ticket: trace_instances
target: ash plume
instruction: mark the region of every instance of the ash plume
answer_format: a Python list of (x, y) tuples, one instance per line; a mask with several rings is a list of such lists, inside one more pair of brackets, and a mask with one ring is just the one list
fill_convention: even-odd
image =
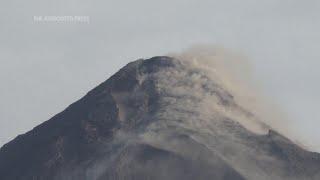
[[(172, 53), (168, 55), (186, 62), (194, 68), (198, 68), (214, 81), (229, 91), (234, 97), (236, 102), (240, 104), (244, 108), (250, 111), (256, 118), (259, 121), (266, 124), (267, 129), (269, 125), (274, 129), (289, 136), (288, 122), (289, 122), (285, 114), (277, 104), (272, 100), (273, 98), (266, 95), (261, 87), (261, 85), (255, 77), (252, 61), (247, 57), (239, 52), (233, 51), (229, 49), (211, 45), (199, 45), (187, 49), (179, 53)], [(266, 133), (266, 129), (262, 129), (261, 129), (260, 133)], [(250, 123), (246, 125), (250, 126)]]

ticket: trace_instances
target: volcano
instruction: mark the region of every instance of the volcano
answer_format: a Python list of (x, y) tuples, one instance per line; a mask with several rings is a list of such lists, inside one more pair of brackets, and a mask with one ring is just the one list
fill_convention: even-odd
[(128, 64), (107, 80), (92, 90), (79, 100), (68, 107), (60, 113), (26, 133), (18, 136), (0, 149), (0, 180), (181, 180), (272, 180), (320, 180), (320, 154), (305, 150), (265, 124), (249, 109), (241, 105), (232, 92), (219, 81), (202, 69), (194, 66), (190, 63), (179, 59), (165, 56), (160, 56), (147, 59), (141, 59)]

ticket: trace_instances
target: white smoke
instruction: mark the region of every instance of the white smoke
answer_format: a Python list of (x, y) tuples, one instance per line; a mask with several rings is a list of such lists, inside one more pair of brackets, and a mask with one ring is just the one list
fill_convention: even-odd
[[(229, 91), (234, 97), (236, 102), (246, 110), (253, 114), (256, 116), (252, 119), (245, 116), (241, 117), (242, 113), (228, 111), (228, 109), (222, 108), (223, 113), (228, 114), (233, 119), (238, 119), (239, 122), (248, 129), (256, 133), (261, 134), (267, 133), (268, 126), (296, 142), (290, 134), (290, 130), (288, 124), (287, 116), (275, 102), (273, 97), (270, 97), (265, 94), (260, 86), (261, 84), (255, 77), (254, 69), (249, 58), (239, 52), (237, 52), (224, 48), (211, 45), (198, 45), (200, 46), (195, 46), (178, 53), (172, 53), (168, 55), (184, 61), (194, 68), (198, 68), (207, 73), (210, 78)], [(211, 111), (210, 108), (210, 103), (207, 98), (204, 97), (206, 101), (203, 110)], [(302, 147), (306, 148), (306, 144), (300, 143)], [(264, 122), (267, 126), (260, 124), (260, 122)]]

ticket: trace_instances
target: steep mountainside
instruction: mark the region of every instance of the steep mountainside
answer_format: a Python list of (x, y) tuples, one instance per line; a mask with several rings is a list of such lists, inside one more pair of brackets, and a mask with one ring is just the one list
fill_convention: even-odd
[(98, 86), (81, 99), (68, 107), (62, 112), (25, 134), (19, 136), (0, 149), (0, 180), (138, 180), (157, 179), (168, 180), (172, 179), (235, 180), (280, 180), (284, 179), (297, 180), (320, 180), (320, 155), (304, 150), (259, 121), (251, 111), (242, 106), (224, 86), (199, 68), (194, 67), (190, 63), (169, 57), (155, 57), (147, 60), (138, 60), (127, 65), (109, 79)]

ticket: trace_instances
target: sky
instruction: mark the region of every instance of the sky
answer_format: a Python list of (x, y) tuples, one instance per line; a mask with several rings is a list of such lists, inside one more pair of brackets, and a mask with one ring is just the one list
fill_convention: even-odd
[[(180, 51), (194, 45), (201, 44), (212, 44), (234, 50), (245, 54), (252, 62), (256, 78), (263, 87), (263, 91), (267, 94), (268, 99), (278, 105), (289, 116), (284, 121), (291, 133), (290, 137), (311, 147), (316, 151), (320, 152), (320, 113), (318, 109), (320, 100), (319, 66), (320, 28), (320, 1), (316, 0), (241, 0), (163, 0), (159, 1), (147, 0), (128, 1), (120, 0), (115, 1), (111, 0), (59, 0), (55, 1), (43, 0), (31, 0), (27, 1), (13, 0), (0, 0), (0, 142), (0, 146), (11, 140), (19, 134), (25, 133), (64, 109), (70, 104), (80, 98), (91, 89), (108, 78), (120, 68), (129, 62), (141, 58), (145, 58)], [(36, 22), (33, 16), (84, 16), (89, 17), (89, 22)]]

